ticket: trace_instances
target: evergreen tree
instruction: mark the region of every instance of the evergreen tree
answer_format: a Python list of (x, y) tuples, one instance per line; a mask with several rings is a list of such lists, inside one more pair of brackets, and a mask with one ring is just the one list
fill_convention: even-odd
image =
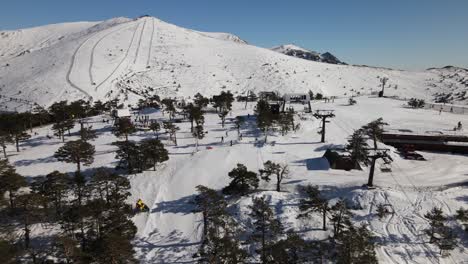
[(440, 234), (440, 233), (444, 226), (445, 220), (446, 222), (447, 218), (445, 215), (444, 217), (443, 211), (439, 208), (435, 207), (433, 208), (432, 208), (430, 212), (427, 212), (424, 216), (425, 218), (429, 220), (430, 227), (426, 232), (430, 237), (430, 243), (432, 243), (436, 242), (436, 234)]
[(273, 127), (274, 123), (275, 117), (272, 112), (270, 106), (267, 101), (263, 100), (258, 101), (256, 108), (257, 122), (257, 124), (258, 128), (264, 132), (265, 138), (265, 144), (267, 141), (267, 137), (269, 130)]
[(264, 196), (259, 198), (253, 198), (253, 204), (249, 207), (251, 210), (250, 217), (252, 217), (254, 230), (253, 231), (250, 239), (255, 242), (259, 243), (259, 247), (258, 252), (260, 254), (262, 263), (270, 263), (270, 260), (268, 256), (270, 256), (272, 252), (272, 247), (276, 242), (276, 241), (282, 233), (283, 229), (282, 225), (275, 217), (273, 212), (266, 201)]
[(146, 139), (141, 142), (140, 146), (140, 150), (145, 161), (146, 166), (145, 167), (149, 165), (153, 167), (154, 170), (156, 170), (156, 165), (163, 162), (168, 160), (169, 159), (168, 152), (164, 147), (160, 140), (156, 139)]
[(14, 141), (11, 135), (5, 132), (1, 131), (0, 132), (0, 147), (2, 147), (5, 160), (6, 158), (7, 160), (7, 154), (6, 152), (7, 144), (11, 143), (15, 142)]
[(166, 133), (169, 133), (170, 139), (171, 140), (173, 141), (176, 146), (177, 146), (177, 138), (176, 134), (177, 132), (180, 128), (173, 123), (171, 122), (165, 122), (164, 121), (163, 126), (166, 131)]
[(159, 138), (159, 133), (158, 133), (161, 129), (161, 127), (160, 123), (159, 123), (155, 121), (156, 122), (152, 122), (150, 125), (150, 128), (155, 134), (157, 138), (158, 140)]
[(15, 205), (17, 193), (20, 188), (28, 186), (24, 177), (17, 173), (14, 167), (9, 164), (7, 160), (0, 160), (0, 197), (4, 197), (5, 192), (8, 192), (10, 210), (14, 210), (16, 207), (16, 203)]
[(216, 109), (220, 111), (223, 110), (228, 112), (232, 110), (232, 104), (234, 100), (234, 98), (233, 94), (229, 91), (225, 92), (223, 91), (218, 95), (213, 96), (211, 100), (213, 105)]
[(192, 134), (194, 137), (196, 141), (196, 151), (198, 151), (198, 141), (201, 139), (203, 139), (206, 133), (204, 130), (203, 123), (203, 122), (204, 121), (200, 120), (195, 127)]
[(357, 228), (351, 225), (350, 225), (348, 229), (343, 230), (340, 235), (336, 240), (337, 246), (337, 263), (340, 264), (358, 263), (361, 264), (374, 264), (378, 263), (376, 256), (374, 243), (373, 241), (373, 237), (365, 224)]
[(468, 231), (468, 209), (459, 208), (456, 212), (456, 214), (455, 218), (459, 221), (461, 221), (465, 228), (465, 231)]
[(89, 128), (82, 127), (80, 130), (80, 136), (81, 140), (87, 142), (93, 140), (97, 138), (96, 132), (93, 129), (92, 131), (92, 127), (87, 127)]
[(63, 161), (69, 163), (75, 163), (77, 166), (77, 171), (79, 172), (81, 168), (81, 163), (85, 166), (91, 165), (94, 161), (94, 156), (95, 150), (94, 146), (82, 140), (77, 140), (73, 141), (70, 141), (66, 143), (55, 152), (54, 157), (58, 159), (59, 161)]
[(25, 248), (29, 250), (30, 244), (30, 237), (31, 233), (30, 226), (36, 221), (37, 221), (42, 214), (42, 205), (45, 198), (39, 194), (33, 193), (23, 194), (18, 197), (17, 201), (20, 220), (24, 234), (24, 238)]
[(190, 103), (185, 108), (186, 114), (187, 112), (189, 120), (191, 123), (191, 132), (193, 132), (193, 126), (194, 120), (196, 123), (197, 119), (199, 122), (202, 118), (203, 120), (203, 112), (201, 107), (199, 106), (194, 105)]
[(306, 196), (306, 198), (300, 200), (299, 208), (301, 212), (298, 217), (307, 217), (314, 212), (318, 212), (322, 214), (322, 222), (323, 226), (322, 228), (325, 232), (326, 228), (326, 223), (327, 215), (330, 210), (330, 208), (328, 204), (328, 200), (321, 194), (317, 186), (306, 185), (302, 190)]
[(58, 121), (57, 121), (53, 124), (52, 129), (54, 131), (54, 135), (62, 139), (62, 142), (65, 142), (65, 133), (66, 131), (70, 131), (74, 126), (74, 121), (71, 119), (66, 119), (68, 120)]
[(11, 137), (14, 139), (17, 151), (18, 153), (19, 151), (19, 143), (22, 141), (29, 139), (31, 136), (26, 132), (26, 128), (20, 124), (14, 125), (11, 131)]
[(342, 232), (351, 225), (351, 218), (352, 214), (349, 210), (346, 204), (346, 200), (340, 199), (336, 204), (331, 207), (331, 219), (330, 219), (333, 224), (334, 237), (339, 238)]
[(34, 193), (38, 194), (46, 198), (48, 203), (52, 204), (56, 215), (60, 216), (63, 210), (67, 194), (69, 189), (68, 184), (70, 180), (67, 174), (61, 173), (58, 171), (54, 171), (43, 177), (36, 178), (31, 187)]
[(175, 116), (176, 110), (175, 105), (175, 101), (174, 99), (166, 98), (161, 101), (161, 102), (164, 106), (165, 107), (165, 111), (169, 113), (170, 120), (172, 120)]
[(239, 194), (242, 196), (247, 194), (250, 190), (258, 188), (259, 180), (256, 173), (251, 171), (248, 171), (245, 165), (241, 164), (237, 164), (237, 167), (232, 170), (227, 175), (232, 179), (229, 185), (223, 189), (223, 193), (228, 194)]
[(200, 252), (205, 252), (205, 248), (210, 242), (209, 232), (219, 227), (224, 226), (226, 222), (226, 218), (229, 217), (226, 211), (227, 204), (223, 197), (214, 190), (204, 186), (200, 185), (196, 187), (198, 194), (194, 199), (194, 203), (196, 207), (195, 212), (202, 213), (202, 224), (203, 222), (202, 231), (202, 244)]
[(137, 130), (133, 123), (131, 122), (130, 118), (119, 118), (115, 124), (113, 128), (113, 132), (115, 136), (119, 138), (124, 137), (126, 142), (127, 140), (128, 142), (128, 136), (136, 132)]
[(284, 136), (290, 132), (294, 127), (293, 115), (289, 113), (284, 113), (279, 116), (278, 122), (282, 136)]
[(388, 123), (383, 122), (383, 118), (377, 118), (379, 119), (373, 121), (362, 127), (362, 130), (364, 134), (368, 136), (373, 140), (374, 148), (375, 149), (377, 149), (377, 141), (382, 140), (382, 135), (384, 131), (383, 126), (388, 125)]
[(226, 108), (222, 107), (220, 111), (218, 113), (219, 118), (220, 116), (222, 127), (224, 128), (226, 116), (227, 116), (229, 112)]
[(129, 173), (133, 173), (136, 169), (139, 173), (142, 169), (141, 162), (143, 159), (139, 148), (137, 144), (131, 141), (117, 141), (117, 142), (112, 143), (118, 147), (115, 158), (119, 160), (119, 165), (118, 163), (117, 168), (126, 168)]
[(267, 263), (276, 264), (291, 264), (314, 263), (321, 263), (323, 259), (327, 259), (327, 256), (321, 250), (323, 242), (319, 242), (315, 241), (311, 242), (307, 242), (303, 239), (297, 234), (289, 232), (285, 239), (280, 240), (272, 245), (271, 248), (270, 255), (268, 256), (269, 262)]
[(366, 165), (368, 161), (368, 145), (363, 135), (363, 131), (361, 130), (356, 130), (348, 141), (348, 143), (346, 146), (346, 150), (350, 152), (350, 156), (351, 160), (355, 166), (355, 168), (359, 168), (359, 162), (364, 162)]
[(208, 103), (209, 103), (209, 99), (205, 97), (199, 93), (198, 93), (194, 95), (194, 104), (199, 107), (202, 108), (207, 107)]
[(262, 179), (268, 182), (270, 181), (272, 176), (276, 176), (276, 191), (280, 192), (281, 190), (281, 184), (283, 180), (284, 179), (288, 177), (289, 171), (288, 166), (285, 164), (283, 165), (275, 163), (269, 160), (269, 161), (265, 162), (264, 165), (264, 169), (261, 169), (259, 172)]

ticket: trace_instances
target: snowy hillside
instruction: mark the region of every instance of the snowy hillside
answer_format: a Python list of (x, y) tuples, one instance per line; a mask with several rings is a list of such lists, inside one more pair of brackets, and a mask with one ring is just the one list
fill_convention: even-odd
[[(200, 151), (196, 152), (195, 141), (190, 132), (190, 122), (186, 121), (177, 124), (181, 129), (177, 134), (178, 144), (174, 145), (165, 133), (159, 135), (169, 152), (169, 160), (159, 165), (155, 171), (150, 170), (126, 176), (131, 180), (131, 204), (140, 198), (151, 208), (149, 212), (136, 215), (133, 219), (138, 229), (134, 244), (137, 256), (141, 263), (196, 263), (192, 256), (199, 249), (202, 230), (201, 214), (194, 213), (193, 200), (196, 186), (201, 184), (219, 190), (229, 183), (228, 172), (239, 163), (245, 164), (249, 170), (256, 171), (263, 168), (263, 163), (268, 160), (288, 165), (290, 169), (289, 177), (283, 181), (282, 193), (273, 191), (275, 183), (262, 181), (258, 190), (243, 197), (234, 196), (228, 199), (229, 207), (239, 224), (248, 232), (252, 227), (252, 221), (248, 216), (253, 197), (265, 196), (277, 219), (281, 221), (287, 230), (293, 230), (306, 239), (324, 239), (331, 235), (332, 225), (328, 223), (328, 231), (321, 231), (321, 216), (315, 213), (310, 219), (296, 219), (299, 213), (298, 204), (301, 197), (297, 187), (309, 184), (319, 185), (332, 204), (339, 198), (346, 198), (353, 206), (353, 221), (366, 224), (376, 238), (376, 252), (379, 263), (465, 263), (468, 258), (466, 247), (466, 235), (451, 217), (448, 223), (462, 240), (447, 258), (441, 255), (436, 245), (429, 243), (425, 231), (429, 226), (428, 221), (423, 215), (435, 206), (441, 208), (445, 214), (453, 215), (459, 207), (466, 208), (467, 190), (466, 186), (467, 156), (421, 151), (427, 161), (405, 160), (391, 146), (392, 172), (376, 171), (375, 180), (376, 190), (361, 187), (367, 181), (368, 169), (347, 171), (331, 169), (327, 161), (322, 157), (327, 148), (344, 146), (348, 136), (365, 123), (381, 117), (393, 128), (417, 131), (446, 131), (459, 121), (468, 124), (467, 116), (450, 113), (439, 115), (438, 111), (402, 108), (402, 101), (380, 98), (370, 98), (364, 96), (356, 98), (358, 105), (349, 106), (346, 99), (338, 99), (331, 103), (314, 102), (311, 108), (335, 110), (336, 115), (327, 126), (327, 138), (325, 143), (320, 143), (317, 131), (321, 122), (303, 111), (303, 105), (290, 105), (298, 111), (296, 119), (301, 129), (284, 136), (274, 132), (270, 135), (267, 144), (259, 144), (263, 139), (255, 124), (253, 112), (254, 103), (234, 103), (232, 114), (227, 117), (226, 127), (222, 128), (217, 113), (205, 113), (205, 129), (208, 133), (199, 143)], [(49, 137), (53, 134), (50, 125), (33, 130), (38, 134), (21, 144), (21, 152), (17, 153), (13, 147), (8, 147), (7, 152), (11, 163), (15, 165), (19, 173), (31, 179), (48, 174), (54, 170), (71, 173), (76, 169), (75, 165), (57, 161), (52, 155), (63, 144), (60, 139)], [(94, 168), (103, 167), (114, 168), (117, 163), (115, 156), (116, 147), (110, 144), (118, 139), (111, 133), (112, 125), (101, 120), (110, 118), (104, 115), (88, 119), (88, 123), (98, 132), (98, 138), (91, 142), (97, 149), (94, 163), (84, 173), (91, 173)], [(135, 112), (132, 119), (146, 115), (159, 122), (167, 120), (168, 116), (158, 111), (148, 109), (139, 113)], [(48, 236), (57, 232), (51, 227), (36, 225), (32, 227), (34, 237)], [(152, 131), (140, 131), (130, 136), (130, 140), (137, 142), (155, 136)], [(378, 204), (388, 204), (394, 213), (379, 219), (376, 214)], [(236, 116), (242, 116), (247, 119), (240, 131), (244, 136), (239, 139), (234, 122)], [(77, 139), (79, 126), (75, 126), (67, 141)], [(460, 135), (468, 134), (466, 129), (456, 133)], [(253, 252), (246, 241), (244, 248)]]
[(113, 98), (127, 98), (131, 102), (138, 100), (142, 95), (155, 94), (162, 96), (190, 96), (198, 92), (209, 96), (223, 90), (230, 90), (237, 94), (251, 90), (255, 91), (270, 90), (284, 92), (292, 91), (303, 92), (310, 90), (328, 95), (348, 96), (354, 93), (367, 94), (379, 90), (380, 77), (389, 77), (387, 95), (432, 99), (435, 92), (446, 92), (452, 89), (464, 90), (467, 83), (439, 77), (446, 74), (447, 69), (416, 72), (327, 64), (290, 57), (270, 50), (249, 45), (234, 35), (223, 33), (203, 33), (179, 27), (151, 17), (142, 17), (137, 19), (117, 18), (102, 22), (68, 23), (0, 33), (0, 92), (5, 110), (28, 110), (33, 103), (48, 105), (57, 100), (83, 98), (107, 100)]

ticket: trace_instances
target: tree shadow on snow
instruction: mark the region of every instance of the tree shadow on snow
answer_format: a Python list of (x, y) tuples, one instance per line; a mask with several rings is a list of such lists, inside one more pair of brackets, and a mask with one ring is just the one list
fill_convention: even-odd
[(145, 236), (145, 238), (136, 239), (134, 244), (141, 252), (140, 261), (147, 263), (196, 263), (196, 260), (192, 259), (190, 252), (196, 252), (200, 242), (192, 242), (184, 236), (182, 232), (178, 230), (174, 230), (166, 235), (162, 235), (157, 229)]

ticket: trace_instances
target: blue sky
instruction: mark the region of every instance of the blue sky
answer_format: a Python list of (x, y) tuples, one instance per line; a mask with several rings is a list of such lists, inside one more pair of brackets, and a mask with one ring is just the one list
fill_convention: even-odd
[(1, 0), (0, 17), (0, 30), (13, 29), (63, 22), (100, 20), (120, 16), (134, 17), (147, 14), (177, 25), (198, 30), (231, 32), (238, 35), (252, 44), (264, 47), (269, 47), (281, 44), (292, 43), (321, 52), (329, 51), (344, 61), (354, 64), (362, 64), (407, 69), (422, 69), (432, 66), (454, 65), (468, 67), (468, 0), (336, 0), (320, 1), (306, 0), (298, 1), (235, 0), (231, 1), (217, 0), (140, 0), (134, 1), (108, 0)]

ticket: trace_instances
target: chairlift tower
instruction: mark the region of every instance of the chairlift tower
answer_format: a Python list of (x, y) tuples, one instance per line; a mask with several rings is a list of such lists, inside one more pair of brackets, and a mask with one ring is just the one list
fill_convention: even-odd
[(334, 110), (316, 110), (316, 111), (313, 115), (315, 118), (320, 119), (322, 120), (322, 124), (321, 131), (319, 132), (321, 135), (321, 142), (324, 143), (325, 141), (326, 123), (331, 122), (326, 120), (328, 119), (326, 118), (331, 118), (335, 117)]
[(389, 149), (369, 149), (367, 150), (371, 153), (368, 156), (371, 162), (371, 164), (367, 186), (369, 187), (373, 187), (373, 183), (375, 167), (376, 160), (381, 159), (386, 163), (384, 164), (390, 164), (393, 160), (389, 155), (388, 153)]

